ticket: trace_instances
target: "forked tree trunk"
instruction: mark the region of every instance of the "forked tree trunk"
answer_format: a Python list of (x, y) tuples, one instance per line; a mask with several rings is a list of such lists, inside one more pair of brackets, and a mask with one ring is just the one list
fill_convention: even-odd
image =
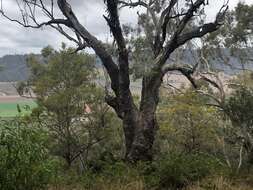
[(160, 86), (162, 81), (162, 77), (158, 78), (154, 83), (148, 83), (153, 85), (148, 87), (147, 82), (147, 78), (143, 79), (142, 87), (142, 92), (140, 106), (139, 110), (135, 109), (130, 112), (132, 114), (126, 114), (123, 120), (123, 124), (125, 136), (126, 152), (125, 156), (127, 160), (131, 162), (142, 161), (148, 161), (152, 160), (153, 155), (152, 150), (155, 137), (158, 126), (156, 119), (156, 110), (158, 102), (158, 95)]

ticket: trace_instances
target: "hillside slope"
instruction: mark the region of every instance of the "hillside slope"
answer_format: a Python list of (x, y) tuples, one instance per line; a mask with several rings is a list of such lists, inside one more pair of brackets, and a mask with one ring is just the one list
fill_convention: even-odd
[(0, 58), (0, 69), (1, 67), (0, 76), (0, 82), (9, 82), (18, 81), (22, 81), (27, 79), (29, 75), (29, 70), (26, 65), (26, 55), (7, 55), (5, 56)]
[[(28, 79), (29, 75), (29, 69), (26, 64), (26, 61), (27, 55), (6, 55), (0, 58), (0, 82), (6, 82), (23, 81)], [(239, 72), (243, 68), (253, 70), (253, 64), (249, 65), (245, 65), (243, 66), (237, 62), (239, 61), (234, 58), (230, 58), (230, 63), (231, 65), (226, 64), (222, 64), (217, 60), (213, 60), (211, 64), (211, 67), (215, 69), (215, 70), (222, 71), (226, 74), (233, 75)], [(181, 61), (189, 64), (194, 65), (196, 60), (195, 59), (189, 51), (185, 51), (184, 55), (181, 57)], [(101, 63), (99, 59), (97, 57), (96, 61), (96, 65), (97, 67), (101, 67)]]

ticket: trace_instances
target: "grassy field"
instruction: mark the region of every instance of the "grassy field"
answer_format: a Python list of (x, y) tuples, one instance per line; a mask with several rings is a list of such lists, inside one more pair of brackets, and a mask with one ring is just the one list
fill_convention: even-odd
[(18, 108), (19, 107), (20, 109), (22, 114), (26, 114), (30, 113), (32, 108), (36, 107), (36, 103), (33, 101), (18, 101), (16, 102), (0, 102), (0, 117), (14, 117), (19, 115)]

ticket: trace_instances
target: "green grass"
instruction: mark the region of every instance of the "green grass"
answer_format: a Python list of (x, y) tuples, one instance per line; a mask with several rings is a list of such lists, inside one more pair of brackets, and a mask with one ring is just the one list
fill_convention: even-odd
[(0, 102), (0, 117), (14, 117), (19, 115), (18, 108), (18, 104), (21, 110), (22, 115), (24, 114), (28, 114), (30, 113), (32, 108), (36, 107), (36, 103), (33, 101), (18, 101), (20, 102), (3, 103)]

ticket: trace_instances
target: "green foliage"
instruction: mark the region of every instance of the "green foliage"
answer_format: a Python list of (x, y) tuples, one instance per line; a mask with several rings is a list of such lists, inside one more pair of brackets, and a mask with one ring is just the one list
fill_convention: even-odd
[(176, 189), (181, 188), (200, 180), (219, 171), (218, 168), (221, 169), (221, 165), (213, 158), (208, 155), (200, 154), (184, 154), (172, 153), (162, 157), (157, 161), (154, 162), (150, 165), (144, 170), (146, 182), (149, 187), (157, 187), (154, 189)]
[(240, 142), (241, 140), (241, 143), (245, 149), (248, 154), (246, 161), (252, 165), (253, 161), (253, 107), (253, 91), (252, 89), (245, 86), (241, 86), (235, 89), (235, 90), (227, 100), (224, 106), (224, 109), (227, 115), (232, 122), (233, 125), (236, 130), (236, 135), (237, 139), (236, 140)]
[(147, 39), (142, 37), (137, 37), (139, 38), (135, 38), (131, 39), (129, 43), (130, 43), (132, 47), (132, 51), (131, 58), (132, 62), (130, 70), (132, 74), (133, 78), (133, 80), (139, 79), (144, 76), (144, 75), (150, 71), (152, 61), (152, 53), (150, 49), (148, 48), (148, 44)]
[(83, 174), (79, 175), (76, 171), (72, 170), (65, 171), (58, 179), (58, 184), (65, 186), (71, 186), (71, 188), (77, 184), (84, 189), (100, 189), (100, 188), (104, 189), (111, 184), (113, 186), (119, 183), (121, 186), (128, 185), (136, 180), (142, 180), (140, 173), (137, 168), (122, 161), (106, 157), (108, 158), (102, 158), (87, 162), (87, 168)]
[(224, 23), (218, 31), (209, 34), (203, 38), (203, 47), (201, 48), (199, 56), (202, 61), (207, 62), (211, 66), (216, 63), (223, 63), (225, 67), (228, 66), (235, 66), (234, 64), (236, 61), (236, 65), (241, 64), (243, 69), (248, 66), (245, 64), (251, 64), (252, 60), (252, 46), (253, 28), (253, 24), (252, 20), (253, 16), (253, 6), (247, 4), (243, 2), (239, 2), (234, 10), (227, 11)]
[(252, 15), (253, 10), (253, 6), (251, 5), (252, 6), (242, 3), (238, 3), (238, 4), (235, 10), (234, 15), (237, 22), (234, 31), (234, 41), (238, 41), (246, 43), (250, 42), (249, 35), (252, 35), (253, 29), (253, 13)]
[[(244, 86), (250, 89), (253, 89), (253, 71), (244, 71), (240, 73), (232, 80), (232, 85), (229, 86), (233, 89), (237, 89), (240, 86)], [(233, 84), (237, 84), (238, 85), (233, 85)]]
[(169, 150), (176, 150), (179, 152), (206, 152), (211, 153), (211, 151), (216, 152), (217, 144), (216, 140), (217, 130), (219, 125), (217, 120), (218, 118), (218, 114), (214, 108), (206, 106), (208, 100), (191, 90), (187, 90), (185, 93), (173, 95), (162, 100), (162, 104), (159, 108), (158, 117), (159, 115), (160, 129), (159, 134), (160, 148), (163, 153)]
[(48, 51), (46, 47), (41, 53), (47, 57), (43, 57), (46, 60), (47, 64), (40, 63), (36, 57), (32, 56), (29, 58), (28, 63), (32, 71), (32, 75), (29, 81), (33, 86), (33, 90), (37, 97), (38, 104), (42, 105), (48, 109), (48, 111), (57, 112), (57, 110), (64, 110), (68, 107), (71, 115), (77, 114), (84, 107), (80, 105), (80, 102), (87, 101), (88, 98), (87, 93), (90, 97), (89, 88), (92, 88), (92, 80), (95, 74), (94, 69), (94, 58), (86, 54), (80, 53), (73, 55), (74, 49), (68, 48), (63, 49), (58, 52), (56, 51), (50, 50), (51, 54), (43, 52)]
[(253, 90), (249, 88), (242, 86), (240, 86), (240, 87), (236, 89), (228, 99), (226, 103), (225, 108), (226, 113), (230, 116), (231, 120), (241, 127), (247, 128), (247, 130), (251, 131), (252, 135), (253, 133), (252, 129), (253, 123)]
[(101, 89), (97, 88), (95, 82), (95, 60), (93, 56), (83, 53), (74, 53), (75, 49), (71, 48), (67, 48), (65, 44), (62, 44), (62, 49), (57, 51), (50, 47), (47, 47), (42, 50), (43, 59), (38, 59), (38, 57), (31, 55), (28, 60), (28, 64), (31, 69), (31, 76), (27, 83), (32, 92), (36, 94), (36, 100), (38, 107), (34, 109), (31, 116), (33, 120), (37, 120), (44, 126), (49, 129), (52, 142), (55, 145), (51, 152), (64, 158), (69, 166), (84, 152), (86, 148), (91, 146), (100, 139), (100, 134), (97, 129), (106, 123), (106, 118), (104, 118), (103, 124), (94, 118), (99, 118), (93, 113), (101, 113), (99, 116), (106, 113), (105, 105), (101, 103), (102, 95)]
[(25, 123), (18, 121), (1, 121), (0, 128), (0, 189), (11, 190), (31, 190), (42, 189), (46, 188), (53, 176), (57, 165), (57, 162), (49, 156), (47, 145), (48, 143), (48, 137), (46, 132), (35, 126), (31, 126)]
[(83, 175), (79, 177), (72, 173), (73, 178), (64, 177), (63, 183), (68, 184), (72, 180), (73, 184), (78, 183), (85, 189), (97, 189), (101, 188), (104, 189), (111, 184), (111, 187), (120, 183), (122, 187), (137, 183), (142, 185), (141, 189), (176, 189), (185, 187), (208, 176), (222, 172), (223, 168), (216, 160), (208, 155), (200, 154), (184, 154), (172, 153), (163, 156), (152, 162), (140, 162), (136, 165), (131, 165), (121, 161), (108, 159), (106, 160), (97, 160), (93, 162)]

